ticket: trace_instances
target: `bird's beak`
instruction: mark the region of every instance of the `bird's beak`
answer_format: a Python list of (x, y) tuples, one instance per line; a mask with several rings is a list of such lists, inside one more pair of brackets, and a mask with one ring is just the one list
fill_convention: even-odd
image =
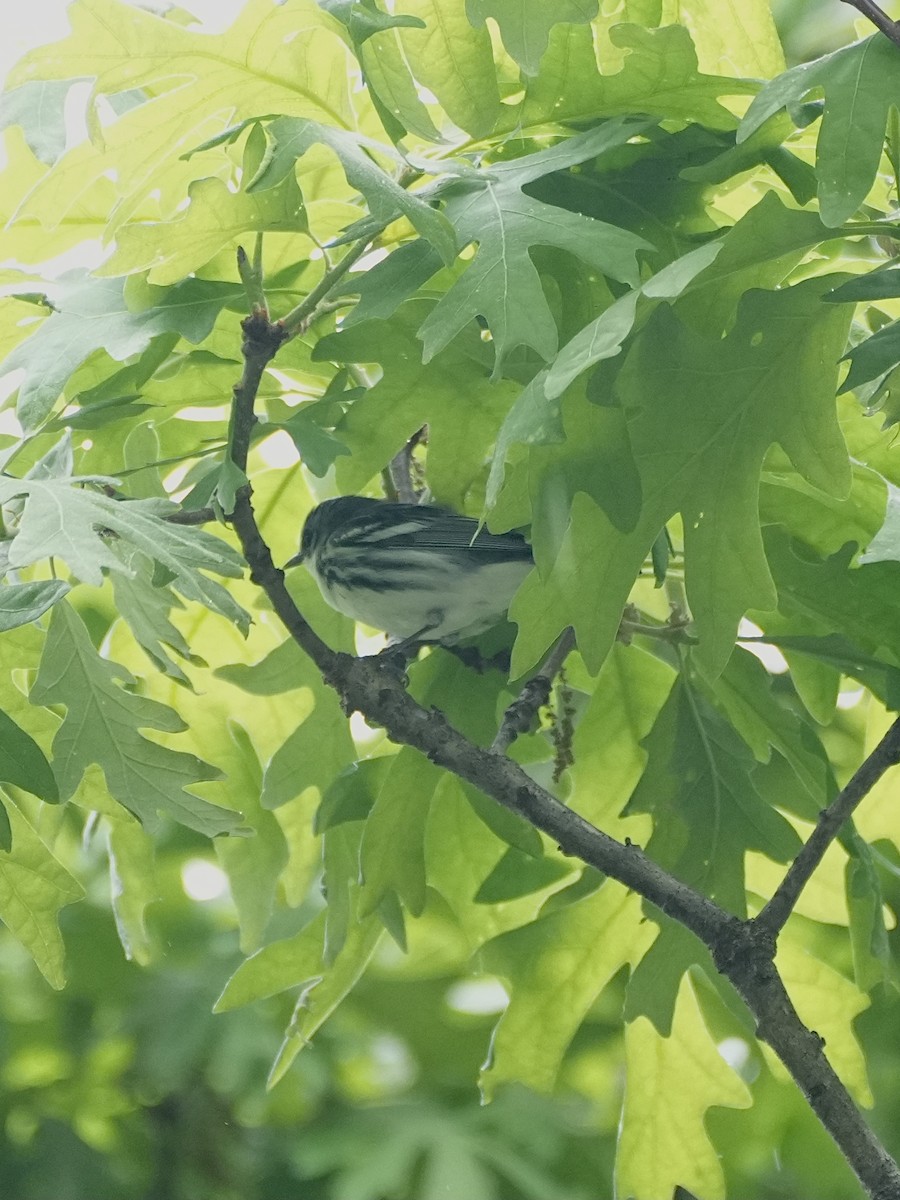
[(300, 564), (304, 562), (304, 556), (302, 550), (284, 563), (283, 570)]

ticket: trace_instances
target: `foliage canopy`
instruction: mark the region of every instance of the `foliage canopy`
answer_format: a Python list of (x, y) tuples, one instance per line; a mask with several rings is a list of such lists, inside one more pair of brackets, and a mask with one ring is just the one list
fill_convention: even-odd
[[(527, 676), (569, 626), (578, 641), (544, 717), (509, 752), (531, 777), (591, 823), (744, 920), (770, 899), (819, 817), (900, 709), (900, 449), (896, 438), (899, 349), (900, 49), (879, 33), (787, 70), (766, 0), (745, 0), (730, 20), (705, 0), (560, 0), (251, 1), (222, 34), (197, 32), (179, 8), (160, 18), (119, 0), (73, 0), (70, 36), (21, 60), (0, 102), (8, 159), (3, 175), (0, 485), (4, 582), (0, 588), (0, 917), (12, 937), (0, 947), (5, 1131), (0, 1188), (29, 1200), (75, 1175), (90, 1195), (265, 1196), (301, 1186), (322, 1197), (551, 1197), (632, 1196), (863, 1195), (702, 943), (624, 884), (565, 854), (546, 834), (412, 748), (346, 714), (247, 573), (229, 518), (252, 482), (255, 517), (277, 563), (291, 556), (309, 507), (333, 493), (383, 494), (392, 460), (418, 432), (412, 472), (437, 501), (531, 536), (536, 564), (487, 654), (515, 633), (510, 672), (476, 672), (439, 647), (409, 667), (409, 694), (484, 747)], [(803, 1022), (822, 1036), (836, 1074), (895, 1153), (898, 1087), (893, 929), (900, 847), (895, 778), (884, 776), (833, 843), (779, 936), (777, 967)], [(235, 461), (231, 398), (242, 372), (240, 318), (261, 303), (291, 331), (259, 382), (249, 462)], [(288, 582), (301, 614), (333, 649), (353, 651), (354, 631), (297, 571)], [(187, 902), (180, 880), (213, 861), (227, 877), (231, 901)], [(67, 136), (63, 107), (89, 77), (83, 136)]]

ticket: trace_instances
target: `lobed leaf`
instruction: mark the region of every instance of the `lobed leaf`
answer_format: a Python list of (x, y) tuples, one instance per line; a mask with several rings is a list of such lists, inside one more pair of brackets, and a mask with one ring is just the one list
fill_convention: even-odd
[(133, 682), (129, 671), (98, 656), (80, 617), (66, 603), (59, 603), (55, 609), (37, 677), (29, 695), (33, 704), (62, 704), (68, 712), (53, 741), (54, 768), (63, 798), (71, 796), (89, 764), (98, 763), (103, 769), (110, 794), (139, 818), (151, 832), (159, 828), (161, 811), (186, 825), (210, 836), (238, 829), (240, 815), (211, 804), (185, 790), (188, 786), (219, 777), (220, 771), (194, 756), (172, 750), (144, 737), (138, 730), (150, 728), (174, 732), (184, 727), (180, 717), (171, 708), (120, 687)]
[(825, 105), (816, 149), (819, 207), (823, 223), (835, 228), (857, 212), (871, 187), (879, 167), (888, 116), (900, 82), (900, 65), (894, 45), (879, 32), (868, 38), (788, 70), (765, 85), (748, 110), (738, 132), (739, 141), (748, 137), (766, 120), (782, 107), (793, 113), (810, 93), (824, 91)]
[(49, 984), (58, 990), (65, 986), (64, 948), (57, 922), (59, 910), (83, 897), (84, 891), (81, 885), (51, 852), (15, 805), (10, 805), (7, 811), (12, 835), (12, 849), (0, 849), (0, 920), (28, 951)]

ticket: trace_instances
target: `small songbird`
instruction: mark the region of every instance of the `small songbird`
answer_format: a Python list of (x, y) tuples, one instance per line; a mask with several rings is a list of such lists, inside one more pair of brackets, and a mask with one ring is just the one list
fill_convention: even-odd
[(453, 642), (488, 629), (504, 617), (514, 594), (534, 563), (530, 546), (519, 533), (494, 534), (480, 527), (477, 520), (438, 506), (406, 504), (356, 496), (329, 499), (311, 510), (304, 524), (299, 553), (284, 565), (305, 564), (317, 582), (326, 602), (339, 612), (405, 641)]

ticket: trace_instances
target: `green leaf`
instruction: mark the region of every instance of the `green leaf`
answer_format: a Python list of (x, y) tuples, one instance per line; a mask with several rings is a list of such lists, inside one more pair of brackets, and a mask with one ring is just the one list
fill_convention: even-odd
[(624, 1013), (625, 1022), (630, 1023), (637, 1017), (647, 1017), (663, 1037), (671, 1036), (679, 993), (683, 977), (690, 968), (698, 968), (713, 978), (715, 968), (708, 950), (691, 932), (677, 922), (659, 913), (653, 913), (653, 919), (659, 926), (658, 936), (631, 974), (628, 984)]
[(98, 763), (103, 769), (110, 793), (152, 831), (159, 828), (159, 811), (208, 836), (238, 829), (240, 815), (209, 803), (186, 791), (185, 787), (219, 777), (220, 771), (190, 754), (174, 751), (145, 738), (138, 729), (149, 728), (175, 732), (185, 727), (178, 714), (164, 705), (126, 690), (118, 684), (133, 684), (132, 675), (122, 667), (99, 657), (79, 616), (66, 603), (59, 603), (54, 610), (38, 676), (29, 694), (32, 704), (62, 704), (68, 712), (53, 741), (55, 770), (62, 797), (71, 796), (89, 764)]
[(625, 964), (636, 964), (654, 938), (655, 929), (643, 919), (639, 897), (609, 880), (597, 892), (527, 926), (504, 934), (483, 948), (486, 967), (507, 981), (511, 998), (493, 1036), (491, 1059), (481, 1078), (483, 1096), (489, 1101), (503, 1083), (518, 1082), (537, 1090), (552, 1090), (566, 1049), (599, 994)]
[(127, 958), (144, 966), (151, 961), (151, 941), (145, 918), (146, 909), (160, 898), (154, 860), (154, 842), (139, 823), (123, 812), (120, 819), (113, 820), (109, 829), (108, 842), (110, 865), (110, 893), (120, 942)]
[(840, 389), (841, 393), (853, 390), (872, 380), (878, 379), (894, 369), (900, 362), (900, 322), (895, 321), (886, 325), (857, 345), (851, 348), (844, 357), (850, 364), (850, 369)]
[(288, 849), (279, 822), (260, 805), (261, 767), (249, 733), (236, 722), (230, 722), (228, 729), (230, 744), (228, 748), (229, 783), (240, 798), (243, 822), (253, 831), (253, 837), (220, 839), (216, 841), (216, 853), (229, 881), (230, 890), (240, 920), (240, 944), (243, 954), (249, 954), (259, 948), (275, 906), (280, 874), (288, 862)]
[(382, 756), (354, 762), (337, 774), (324, 794), (315, 819), (315, 832), (322, 833), (342, 823), (365, 820), (369, 815), (393, 762), (392, 756)]
[(787, 862), (800, 850), (801, 840), (789, 822), (756, 790), (753, 756), (734, 730), (687, 681), (679, 679), (643, 745), (649, 764), (629, 801), (628, 812), (648, 812), (654, 815), (654, 832), (647, 845), (647, 853), (682, 880), (716, 899), (720, 905), (741, 916), (745, 915), (744, 858), (747, 850), (759, 850), (776, 861)]
[(106, 215), (116, 223), (133, 218), (153, 196), (165, 212), (176, 209), (192, 179), (232, 172), (232, 165), (225, 152), (201, 162), (178, 161), (185, 147), (196, 146), (246, 118), (274, 112), (323, 120), (339, 128), (354, 127), (355, 117), (351, 100), (353, 57), (343, 38), (343, 26), (311, 0), (292, 0), (287, 6), (252, 0), (224, 33), (214, 35), (189, 29), (116, 0), (77, 0), (67, 11), (73, 33), (61, 41), (32, 52), (19, 62), (7, 81), (11, 87), (33, 80), (96, 76), (95, 95), (141, 89), (146, 102), (123, 113), (99, 135), (70, 149), (30, 194), (22, 212), (52, 228), (75, 206), (87, 185), (115, 171), (116, 189)]
[(455, 227), (461, 247), (475, 241), (479, 246), (468, 267), (430, 314), (421, 328), (426, 363), (477, 316), (484, 315), (496, 349), (495, 377), (499, 372), (504, 359), (517, 345), (530, 346), (547, 361), (557, 353), (557, 331), (529, 251), (534, 245), (551, 246), (570, 252), (612, 278), (632, 284), (637, 283), (637, 251), (650, 248), (648, 242), (626, 230), (534, 199), (522, 189), (536, 179), (610, 152), (647, 128), (647, 123), (623, 118), (607, 122), (550, 148), (506, 163), (492, 164), (482, 178), (453, 185), (446, 194), (446, 214)]
[[(721, 669), (730, 654), (739, 618), (750, 608), (772, 609), (775, 595), (759, 528), (758, 495), (760, 472), (768, 446), (777, 440), (805, 480), (827, 492), (841, 495), (850, 485), (849, 461), (833, 408), (836, 367), (823, 371), (823, 364), (836, 363), (846, 337), (847, 319), (819, 302), (828, 280), (814, 279), (777, 292), (751, 292), (742, 302), (735, 327), (725, 339), (708, 340), (680, 325), (669, 309), (660, 306), (635, 341), (617, 377), (617, 390), (625, 407), (630, 441), (644, 496), (641, 517), (632, 532), (622, 533), (580, 495), (573, 501), (571, 521), (557, 559), (544, 580), (536, 572), (523, 584), (511, 608), (511, 617), (520, 624), (520, 638), (514, 653), (513, 673), (522, 672), (567, 625), (573, 625), (586, 662), (596, 670), (609, 648), (633, 582), (661, 527), (679, 510), (684, 520), (688, 599), (700, 639), (699, 654), (709, 670)], [(578, 563), (578, 584), (574, 586), (571, 569)]]
[(769, 453), (760, 488), (760, 514), (763, 525), (781, 525), (792, 536), (801, 540), (818, 554), (824, 556), (835, 553), (849, 542), (871, 547), (891, 516), (890, 485), (880, 474), (855, 462), (852, 467), (851, 489), (846, 497), (829, 496), (807, 483), (788, 466), (784, 456), (773, 448)]
[(720, 707), (742, 739), (752, 750), (758, 763), (769, 763), (773, 749), (786, 761), (794, 778), (793, 787), (785, 786), (785, 779), (780, 779), (779, 807), (788, 809), (808, 820), (815, 821), (820, 811), (836, 794), (837, 788), (823, 748), (813, 732), (788, 704), (780, 701), (772, 686), (772, 678), (754, 655), (738, 647), (734, 651), (725, 669), (706, 689), (707, 696)]
[[(576, 881), (582, 872), (573, 861), (569, 875), (545, 885), (543, 889), (495, 904), (476, 902), (475, 895), (506, 852), (507, 846), (489, 832), (474, 811), (454, 776), (445, 774), (439, 782), (431, 808), (426, 835), (426, 864), (428, 886), (438, 893), (450, 908), (455, 924), (465, 938), (465, 957), (488, 940), (507, 930), (517, 929), (534, 921), (550, 897)], [(410, 931), (414, 938), (418, 926), (413, 924)], [(452, 941), (448, 949), (456, 956)]]
[(231, 458), (226, 457), (217, 472), (214, 496), (223, 513), (229, 515), (233, 513), (236, 505), (238, 491), (248, 486), (249, 482), (247, 475)]
[(450, 263), (455, 258), (456, 246), (452, 228), (441, 213), (413, 193), (404, 188), (373, 159), (373, 154), (386, 158), (398, 168), (403, 161), (393, 149), (367, 139), (308, 120), (293, 119), (284, 117), (271, 122), (265, 127), (269, 145), (260, 169), (248, 184), (248, 193), (262, 192), (279, 184), (293, 172), (296, 161), (315, 144), (328, 146), (339, 158), (349, 184), (365, 196), (371, 217), (380, 224), (387, 224), (402, 214), (437, 251), (445, 262)]
[(471, 24), (480, 28), (489, 17), (497, 22), (506, 49), (528, 75), (536, 75), (540, 60), (548, 45), (550, 30), (559, 22), (588, 23), (598, 12), (598, 0), (561, 0), (549, 8), (543, 0), (466, 0), (466, 11)]
[(95, 273), (101, 276), (118, 276), (146, 270), (149, 283), (161, 285), (177, 283), (209, 262), (223, 247), (235, 244), (238, 239), (252, 232), (307, 232), (307, 215), (295, 176), (291, 174), (282, 179), (278, 186), (257, 194), (249, 188), (234, 192), (223, 179), (212, 177), (193, 181), (189, 186), (187, 209), (172, 221), (131, 223), (118, 231), (116, 250)]
[(565, 442), (565, 432), (562, 419), (562, 407), (560, 402), (549, 399), (545, 391), (546, 372), (540, 371), (524, 388), (511, 406), (498, 432), (486, 488), (485, 507), (489, 510), (495, 507), (505, 475), (507, 457), (512, 446), (518, 443), (538, 446)]
[(289, 435), (294, 443), (304, 465), (315, 475), (320, 478), (325, 476), (338, 457), (350, 455), (350, 451), (342, 441), (316, 423), (314, 412), (308, 410), (308, 405), (304, 407), (280, 425)]
[(543, 854), (543, 845), (540, 834), (534, 826), (517, 814), (502, 806), (470, 784), (462, 781), (461, 786), (474, 811), (489, 829), (519, 855), (534, 859), (541, 859)]
[(0, 850), (8, 852), (12, 849), (12, 830), (9, 816), (3, 799), (0, 799)]
[(430, 305), (415, 300), (406, 305), (392, 322), (372, 321), (321, 339), (314, 350), (314, 358), (343, 363), (362, 362), (383, 364), (384, 371), (379, 381), (351, 405), (335, 431), (351, 453), (338, 459), (335, 466), (339, 488), (345, 492), (358, 492), (388, 463), (399, 448), (427, 422), (429, 426), (428, 476), (433, 493), (443, 502), (463, 508), (465, 494), (484, 469), (484, 446), (493, 439), (516, 387), (509, 381), (492, 384), (483, 346), (474, 325), (454, 345), (425, 365), (415, 333)]
[(4, 632), (35, 620), (66, 595), (71, 589), (67, 582), (60, 580), (48, 580), (19, 584), (0, 584), (0, 632)]
[(360, 874), (363, 884), (360, 913), (364, 916), (374, 912), (389, 891), (394, 891), (413, 916), (419, 916), (424, 909), (426, 894), (424, 836), (431, 801), (441, 773), (417, 751), (404, 746), (393, 759), (365, 825), (360, 851)]
[(616, 1191), (639, 1200), (653, 1200), (674, 1194), (678, 1186), (709, 1200), (725, 1200), (725, 1180), (719, 1156), (709, 1139), (704, 1123), (707, 1110), (715, 1105), (746, 1109), (753, 1103), (748, 1088), (724, 1061), (701, 1015), (692, 983), (686, 977), (680, 987), (671, 1037), (661, 1037), (649, 1020), (640, 1016), (626, 1027), (625, 1040), (627, 1078), (616, 1163)]
[(357, 49), (370, 37), (376, 33), (388, 29), (405, 27), (424, 28), (426, 24), (418, 18), (401, 15), (395, 16), (382, 12), (375, 7), (375, 0), (321, 0), (321, 6), (345, 24)]
[[(537, 444), (563, 440), (559, 425), (560, 407), (554, 402), (587, 368), (619, 354), (633, 328), (641, 328), (663, 300), (678, 300), (675, 310), (682, 320), (701, 331), (717, 336), (729, 328), (742, 296), (753, 287), (777, 287), (810, 247), (832, 236), (815, 214), (786, 209), (776, 195), (770, 192), (719, 239), (712, 240), (669, 263), (639, 287), (623, 294), (565, 344), (548, 370), (537, 375), (517, 399), (499, 432), (487, 489), (487, 507), (492, 507), (499, 493), (509, 449), (515, 443)], [(612, 456), (621, 462), (620, 450)]]
[(801, 544), (792, 545), (779, 529), (767, 531), (766, 548), (778, 585), (780, 619), (770, 620), (763, 614), (754, 614), (775, 645), (817, 656), (863, 682), (890, 707), (900, 707), (900, 638), (888, 604), (896, 593), (899, 568), (895, 562), (878, 562), (854, 569), (852, 545), (821, 562), (804, 553)]
[(625, 414), (620, 407), (594, 404), (574, 391), (564, 398), (562, 409), (565, 441), (558, 445), (532, 444), (528, 457), (529, 488), (532, 508), (532, 543), (536, 560), (545, 569), (555, 561), (563, 543), (574, 496), (580, 493), (590, 497), (605, 513), (616, 528), (626, 532), (634, 528), (640, 516), (642, 499), (640, 478), (633, 458)]
[(404, 300), (411, 296), (441, 268), (440, 259), (430, 244), (421, 239), (403, 244), (363, 274), (361, 278), (347, 285), (347, 290), (357, 294), (358, 300), (342, 322), (342, 330), (372, 319), (386, 319), (392, 316)]
[(845, 883), (848, 909), (850, 916), (850, 929), (855, 982), (862, 991), (869, 991), (876, 985), (889, 982), (892, 975), (892, 964), (890, 946), (884, 918), (884, 900), (871, 849), (853, 830), (850, 839), (854, 854), (848, 858), (845, 874)]
[(536, 858), (511, 846), (482, 884), (475, 896), (476, 903), (496, 904), (541, 890), (571, 874), (569, 865), (551, 857)]
[(27, 496), (24, 512), (8, 558), (11, 566), (22, 567), (55, 555), (63, 559), (83, 582), (101, 584), (104, 570), (133, 574), (126, 560), (113, 551), (110, 533), (166, 570), (182, 596), (198, 601), (231, 620), (246, 632), (249, 617), (222, 585), (200, 574), (201, 569), (236, 578), (242, 574), (242, 560), (230, 546), (204, 531), (164, 520), (177, 507), (166, 500), (153, 498), (122, 502), (87, 487), (79, 487), (80, 479), (26, 479), (0, 478), (0, 503), (19, 496)]
[(320, 912), (302, 930), (290, 937), (268, 944), (246, 959), (227, 982), (215, 1005), (215, 1012), (224, 1012), (273, 995), (312, 980), (320, 973), (322, 965), (322, 942), (325, 914)]
[(408, 130), (425, 141), (439, 143), (443, 140), (433, 122), (428, 109), (419, 94), (419, 89), (406, 58), (398, 33), (399, 26), (394, 17), (392, 27), (372, 34), (357, 50), (366, 84), (383, 125), (393, 140), (398, 141)]
[(101, 348), (119, 362), (144, 350), (155, 336), (174, 331), (196, 345), (207, 337), (224, 303), (241, 293), (241, 286), (192, 278), (162, 294), (153, 295), (153, 306), (133, 312), (125, 299), (123, 279), (98, 280), (75, 272), (53, 289), (54, 312), (8, 356), (0, 369), (0, 376), (24, 367), (28, 375), (19, 390), (17, 413), (26, 430), (36, 429), (50, 413), (71, 374), (94, 351)]
[(332, 826), (326, 830), (323, 838), (322, 875), (322, 888), (328, 902), (326, 917), (323, 956), (325, 963), (332, 964), (345, 945), (356, 911), (360, 880), (360, 845), (363, 827), (359, 822), (353, 821)]
[(357, 983), (374, 955), (385, 931), (376, 916), (353, 925), (341, 951), (332, 963), (323, 969), (320, 976), (313, 978), (299, 997), (284, 1039), (269, 1075), (269, 1087), (273, 1086), (281, 1080), (301, 1050), (308, 1045), (313, 1037)]
[[(691, 280), (675, 306), (680, 318), (699, 331), (717, 335), (730, 330), (743, 295), (753, 288), (773, 289), (782, 285), (811, 248), (834, 237), (816, 213), (788, 208), (775, 192), (768, 192), (723, 235), (721, 252), (707, 268)], [(653, 295), (653, 280), (644, 290)]]
[(403, 0), (404, 15), (416, 17), (425, 24), (423, 29), (402, 28), (395, 31), (403, 55), (417, 84), (434, 95), (452, 122), (477, 140), (490, 133), (502, 111), (490, 37), (486, 29), (475, 30), (467, 19), (461, 3), (448, 4), (438, 0)]
[[(60, 203), (65, 211), (57, 213), (52, 205), (41, 213), (47, 224), (26, 211), (50, 173), (33, 155), (25, 143), (25, 135), (17, 128), (10, 128), (4, 138), (8, 159), (0, 208), (4, 227), (0, 232), (0, 255), (20, 262), (41, 263), (72, 251), (84, 241), (105, 236), (111, 211), (117, 200), (116, 188), (111, 179), (102, 175), (89, 182), (79, 178), (75, 187), (70, 178), (54, 197), (54, 203)], [(135, 216), (150, 218), (155, 214), (142, 208)], [(8, 331), (5, 338), (5, 353), (13, 345)], [(14, 340), (18, 341), (25, 330), (18, 330)], [(43, 293), (47, 280), (38, 289)]]
[(64, 106), (74, 80), (61, 80), (52, 82), (35, 80), (12, 89), (0, 96), (0, 130), (15, 124), (21, 126), (32, 153), (43, 163), (52, 164), (63, 153), (66, 143), (66, 132)]
[(0, 781), (17, 786), (47, 802), (55, 804), (60, 800), (58, 785), (50, 765), (37, 743), (4, 712), (0, 709)]
[(889, 481), (885, 481), (887, 488), (887, 500), (883, 522), (874, 537), (868, 544), (859, 560), (860, 564), (894, 561), (900, 561), (900, 489)]
[(723, 97), (756, 92), (757, 83), (701, 73), (690, 34), (680, 25), (669, 25), (661, 29), (645, 29), (636, 24), (614, 24), (608, 35), (612, 47), (603, 45), (603, 71), (598, 68), (593, 29), (584, 25), (557, 25), (551, 30), (548, 49), (542, 57), (537, 77), (526, 80), (524, 100), (502, 117), (496, 128), (504, 131), (539, 126), (547, 122), (579, 121), (589, 112), (593, 119), (635, 113), (694, 122), (715, 129), (734, 129), (737, 120), (719, 100)]
[[(671, 667), (639, 647), (616, 643), (600, 671), (593, 693), (576, 728), (573, 748), (574, 762), (569, 772), (574, 785), (570, 805), (586, 819), (601, 828), (610, 830), (619, 818), (647, 765), (647, 754), (643, 744), (668, 696), (676, 677)], [(627, 817), (615, 835), (621, 840), (627, 836), (642, 844), (650, 832), (646, 818)]]
[[(799, 673), (799, 666), (807, 657), (812, 669), (818, 668), (818, 680), (827, 679), (825, 667), (833, 672), (831, 691), (836, 701), (842, 674), (849, 676), (867, 688), (887, 707), (894, 710), (900, 710), (900, 666), (884, 660), (895, 657), (892, 650), (886, 655), (882, 650), (878, 656), (860, 651), (849, 638), (836, 634), (826, 634), (821, 636), (789, 633), (767, 632), (766, 640), (783, 652), (793, 671)], [(789, 597), (791, 585), (785, 588), (786, 597), (782, 607), (787, 615), (786, 620), (771, 620), (761, 614), (755, 614), (769, 629), (822, 628), (813, 608), (810, 620), (805, 620), (801, 605), (794, 607)], [(827, 577), (822, 575), (820, 581), (825, 582)]]
[(119, 571), (112, 572), (111, 577), (116, 608), (120, 616), (126, 621), (134, 636), (157, 668), (184, 684), (189, 684), (188, 677), (167, 651), (171, 650), (184, 659), (190, 659), (191, 648), (181, 632), (171, 621), (169, 615), (173, 608), (184, 608), (183, 604), (168, 587), (153, 585), (154, 563), (139, 552), (128, 556), (127, 563), (134, 573), (130, 577)]
[(840, 303), (893, 298), (900, 296), (900, 267), (881, 267), (866, 274), (858, 276), (846, 281), (823, 297), (824, 301)]
[(869, 192), (879, 167), (888, 115), (900, 83), (900, 63), (894, 45), (879, 32), (868, 38), (787, 71), (768, 83), (753, 101), (738, 131), (739, 141), (746, 138), (774, 113), (785, 107), (790, 114), (811, 91), (822, 89), (826, 101), (816, 151), (819, 203), (822, 221), (835, 228), (857, 212)]
[(316, 694), (315, 707), (266, 764), (263, 778), (261, 803), (267, 809), (277, 808), (301, 793), (305, 788), (313, 786), (324, 792), (357, 755), (336, 694), (330, 689), (319, 689)]
[(12, 934), (27, 950), (50, 985), (58, 990), (65, 986), (64, 949), (57, 923), (59, 909), (84, 897), (83, 888), (53, 855), (15, 805), (9, 805), (8, 812), (12, 833), (12, 850), (0, 850), (0, 918)]
[(642, 309), (646, 311), (663, 299), (673, 299), (687, 287), (696, 274), (701, 273), (717, 255), (723, 244), (713, 241), (692, 251), (653, 276), (649, 283), (625, 293), (595, 320), (585, 327), (561, 349), (549, 370), (544, 381), (544, 391), (549, 400), (556, 398), (585, 370), (600, 361), (617, 355), (635, 324), (639, 304), (643, 298)]

